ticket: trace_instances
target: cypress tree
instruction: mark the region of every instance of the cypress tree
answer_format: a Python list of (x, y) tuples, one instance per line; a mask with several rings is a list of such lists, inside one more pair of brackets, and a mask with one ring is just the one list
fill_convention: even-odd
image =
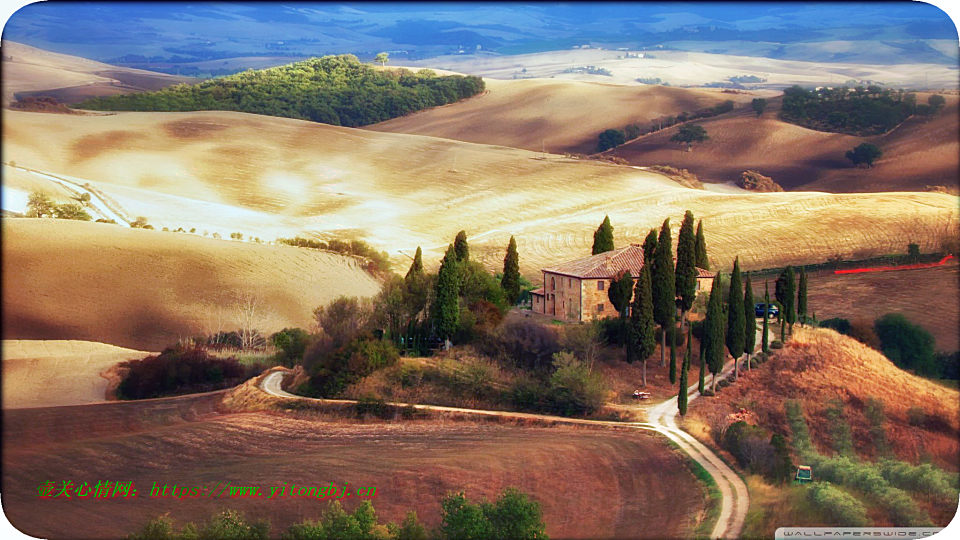
[(644, 255), (644, 265), (652, 265), (654, 260), (657, 246), (657, 231), (655, 228), (651, 228), (643, 243), (642, 247)]
[(648, 265), (644, 265), (636, 282), (631, 309), (627, 357), (629, 364), (638, 359), (643, 364), (642, 379), (642, 385), (646, 388), (646, 363), (649, 356), (653, 354), (656, 346), (654, 329), (655, 323), (653, 315), (653, 310), (650, 269)]
[(727, 349), (734, 360), (734, 368), (735, 377), (739, 378), (739, 360), (743, 353), (745, 341), (743, 305), (743, 293), (739, 261), (736, 257), (731, 278), (728, 300), (727, 311), (728, 317), (727, 321), (726, 340)]
[(501, 280), (501, 286), (510, 305), (515, 305), (520, 295), (520, 286), (519, 257), (515, 238), (511, 236), (504, 261), (503, 276)]
[(743, 302), (744, 316), (744, 352), (747, 356), (747, 369), (750, 370), (751, 357), (753, 353), (756, 343), (755, 305), (751, 280), (748, 275), (745, 280), (745, 289)]
[(459, 325), (459, 308), (460, 268), (454, 246), (450, 244), (441, 263), (437, 279), (434, 321), (434, 327), (437, 337), (443, 340), (450, 339), (456, 332)]
[(703, 394), (705, 387), (705, 374), (706, 368), (704, 358), (703, 339), (701, 339), (701, 343), (699, 359), (700, 360), (698, 386), (698, 393)]
[(423, 275), (422, 250), (418, 245), (414, 259), (405, 277), (406, 280), (412, 279), (413, 276)]
[(765, 305), (763, 318), (762, 341), (762, 352), (767, 353), (769, 348), (768, 345), (768, 329), (769, 307), (770, 300), (768, 284), (765, 281), (765, 292), (764, 301)]
[(469, 260), (469, 249), (466, 232), (462, 229), (456, 236), (454, 246), (457, 262), (464, 263)]
[(707, 366), (713, 376), (712, 383), (712, 388), (715, 393), (716, 386), (716, 376), (723, 368), (724, 356), (723, 352), (724, 344), (722, 302), (721, 298), (722, 276), (721, 272), (716, 272), (708, 302), (707, 314), (704, 326), (704, 354)]
[(796, 308), (795, 303), (796, 293), (795, 274), (792, 266), (788, 266), (785, 271), (785, 289), (784, 291), (785, 299), (782, 311), (786, 314), (786, 321), (789, 325), (791, 335), (792, 333), (793, 325), (796, 320)]
[(622, 274), (614, 277), (611, 281), (608, 291), (608, 296), (611, 302), (618, 312), (619, 316), (619, 326), (620, 328), (618, 341), (621, 346), (625, 343), (626, 310), (630, 305), (633, 290), (633, 281), (631, 272), (627, 271)]
[(654, 302), (654, 317), (661, 329), (661, 367), (665, 366), (666, 341), (669, 330), (674, 324), (676, 309), (676, 282), (674, 272), (672, 249), (672, 240), (668, 217), (662, 225), (657, 243), (652, 276), (652, 286)]
[(688, 210), (685, 214), (678, 236), (677, 259), (675, 275), (676, 283), (676, 295), (679, 299), (679, 306), (681, 311), (680, 324), (681, 332), (685, 321), (687, 312), (692, 306), (696, 296), (697, 275), (696, 262), (696, 240), (694, 230), (694, 215)]
[(799, 273), (799, 283), (797, 303), (797, 311), (801, 324), (806, 323), (807, 317), (807, 275), (804, 267), (801, 265)]
[(594, 234), (594, 241), (592, 251), (593, 255), (606, 252), (615, 249), (614, 245), (613, 228), (608, 216), (605, 216), (603, 221)]
[(696, 246), (695, 250), (696, 256), (696, 267), (705, 269), (706, 270), (710, 270), (710, 268), (704, 234), (703, 232), (702, 219), (698, 223), (696, 231)]
[(689, 364), (691, 360), (691, 353), (690, 336), (688, 330), (688, 345), (681, 370), (680, 381), (680, 387), (678, 395), (678, 408), (681, 416), (685, 416), (687, 411), (688, 399), (687, 393)]

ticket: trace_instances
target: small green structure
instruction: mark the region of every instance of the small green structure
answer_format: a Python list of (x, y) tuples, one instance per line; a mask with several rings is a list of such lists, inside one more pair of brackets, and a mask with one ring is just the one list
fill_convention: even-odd
[(795, 482), (800, 484), (812, 482), (812, 471), (811, 467), (802, 465), (798, 467), (795, 477)]

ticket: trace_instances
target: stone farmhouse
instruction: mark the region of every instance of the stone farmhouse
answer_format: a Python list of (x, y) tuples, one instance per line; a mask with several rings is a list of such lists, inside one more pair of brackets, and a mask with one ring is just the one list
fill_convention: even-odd
[[(609, 299), (608, 290), (612, 279), (628, 270), (635, 277), (639, 276), (644, 263), (643, 249), (639, 243), (543, 269), (543, 287), (532, 291), (532, 311), (570, 321), (586, 321), (618, 316), (616, 311)], [(698, 267), (697, 292), (709, 292), (715, 274)]]

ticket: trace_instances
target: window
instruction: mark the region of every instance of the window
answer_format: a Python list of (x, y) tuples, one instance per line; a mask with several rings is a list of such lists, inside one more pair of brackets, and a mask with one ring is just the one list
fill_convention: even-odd
[(604, 310), (604, 305), (602, 304), (598, 304), (597, 307), (597, 312), (603, 312)]
[(605, 284), (605, 282), (601, 280), (597, 283), (598, 290), (604, 290)]
[(555, 290), (556, 289), (556, 285), (555, 278), (551, 278), (551, 290)]
[(572, 287), (572, 279), (568, 278), (568, 287)]

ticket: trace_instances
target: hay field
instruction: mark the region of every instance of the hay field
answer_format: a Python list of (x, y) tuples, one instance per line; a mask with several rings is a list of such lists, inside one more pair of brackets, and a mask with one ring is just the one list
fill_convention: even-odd
[[(880, 81), (886, 84), (907, 86), (958, 89), (956, 69), (942, 64), (910, 63), (886, 65), (851, 62), (818, 62), (774, 59), (757, 56), (657, 50), (646, 51), (657, 58), (616, 58), (625, 54), (621, 51), (590, 49), (576, 49), (518, 55), (498, 56), (483, 54), (442, 56), (408, 63), (418, 67), (436, 67), (487, 78), (508, 79), (523, 77), (549, 78), (637, 85), (636, 78), (659, 78), (674, 86), (687, 85), (697, 86), (714, 82), (725, 81), (734, 76), (751, 75), (767, 79), (765, 83), (747, 85), (770, 89), (780, 89), (797, 84), (809, 86), (842, 84), (849, 79)], [(562, 72), (566, 69), (588, 65), (611, 70), (612, 76)]]
[(19, 43), (4, 40), (2, 44), (3, 62), (2, 102), (4, 106), (14, 100), (15, 94), (46, 91), (64, 102), (76, 102), (88, 97), (157, 89), (174, 84), (189, 82), (193, 79), (128, 68), (122, 68), (79, 57), (47, 51)]
[(490, 268), (499, 270), (510, 235), (517, 236), (522, 271), (537, 278), (541, 267), (589, 254), (593, 231), (608, 213), (614, 225), (616, 243), (641, 242), (649, 229), (671, 216), (675, 228), (687, 208), (704, 219), (712, 259), (727, 266), (738, 253), (748, 269), (822, 260), (838, 254), (899, 252), (904, 234), (916, 238), (922, 249), (939, 248), (941, 230), (958, 219), (958, 197), (934, 193), (838, 194), (810, 192), (760, 194), (687, 189), (661, 175), (636, 168), (548, 155), (546, 161), (536, 152), (411, 135), (354, 130), (294, 120), (235, 113), (123, 113), (107, 116), (70, 116), (8, 112), (3, 128), (5, 160), (94, 185), (134, 216), (145, 215), (154, 226), (219, 231), (225, 237), (234, 231), (268, 240), (300, 234), (364, 239), (392, 256), (397, 267), (405, 267), (417, 246), (423, 246), (426, 265), (435, 266), (449, 242), (461, 228), (468, 232), (473, 254)]
[(372, 296), (380, 286), (351, 259), (333, 254), (290, 247), (214, 240), (191, 235), (129, 228), (116, 225), (61, 220), (12, 218), (3, 220), (3, 339), (69, 339), (102, 342), (142, 350), (160, 350), (186, 337), (238, 329), (240, 314), (237, 300), (249, 297), (264, 302), (252, 321), (263, 331), (270, 332), (289, 326), (310, 327), (313, 309), (341, 295)]
[[(654, 434), (526, 427), (443, 421), (419, 421), (389, 424), (330, 422), (264, 413), (207, 415), (194, 422), (173, 421), (168, 428), (130, 431), (123, 429), (105, 438), (88, 438), (51, 444), (42, 437), (19, 438), (15, 429), (3, 439), (4, 511), (21, 530), (39, 537), (62, 538), (77, 530), (96, 532), (95, 538), (118, 538), (139, 528), (145, 521), (166, 513), (179, 525), (188, 520), (199, 521), (224, 508), (241, 510), (249, 516), (270, 518), (275, 537), (296, 521), (318, 518), (329, 502), (312, 499), (208, 499), (181, 500), (147, 497), (153, 483), (204, 486), (226, 481), (239, 486), (318, 485), (329, 484), (377, 487), (375, 506), (381, 521), (400, 521), (410, 509), (429, 527), (439, 524), (439, 500), (449, 492), (463, 489), (472, 500), (491, 498), (510, 485), (532, 494), (542, 505), (547, 534), (555, 538), (688, 538), (703, 507), (701, 488), (682, 458)], [(138, 500), (65, 499), (38, 500), (37, 483), (48, 478), (82, 482), (106, 478), (135, 482)], [(26, 424), (31, 417), (61, 416), (71, 426), (98, 420), (114, 426), (130, 407), (150, 409), (147, 402), (17, 411), (16, 425)], [(356, 498), (342, 500), (349, 510), (361, 501)], [(166, 409), (179, 407), (180, 401), (164, 400)]]
[[(902, 370), (877, 351), (828, 329), (807, 329), (796, 327), (793, 338), (768, 362), (749, 372), (745, 372), (737, 383), (721, 391), (716, 399), (697, 400), (691, 407), (692, 417), (704, 419), (718, 413), (732, 412), (742, 407), (756, 414), (761, 425), (789, 434), (783, 404), (787, 399), (797, 399), (803, 404), (813, 441), (821, 452), (830, 453), (830, 424), (826, 411), (830, 399), (838, 398), (846, 405), (845, 414), (851, 426), (856, 450), (859, 454), (873, 458), (875, 452), (864, 411), (867, 399), (873, 397), (882, 402), (887, 419), (886, 429), (891, 448), (899, 458), (915, 463), (928, 459), (949, 470), (956, 470), (960, 451), (960, 393)], [(922, 425), (911, 425), (907, 414), (911, 408), (920, 408), (929, 420)]]
[(3, 408), (47, 407), (85, 404), (105, 401), (110, 381), (105, 372), (119, 363), (127, 360), (143, 358), (151, 353), (85, 341), (53, 341), (3, 340), (2, 345), (2, 364)]
[(637, 124), (646, 129), (656, 119), (707, 108), (729, 99), (746, 106), (755, 95), (722, 93), (718, 90), (690, 89), (643, 85), (619, 85), (556, 79), (506, 80), (486, 79), (487, 91), (479, 96), (446, 106), (426, 110), (363, 128), (375, 131), (423, 135), (476, 143), (498, 145), (559, 154), (563, 152), (589, 154), (596, 152), (598, 134), (608, 128), (620, 129), (629, 124)]
[[(609, 154), (625, 158), (630, 164), (645, 166), (663, 164), (688, 169), (705, 181), (728, 182), (736, 179), (747, 169), (757, 170), (778, 182), (786, 189), (812, 189), (836, 192), (922, 191), (929, 185), (957, 186), (960, 175), (960, 145), (957, 95), (946, 95), (947, 107), (934, 118), (914, 117), (887, 134), (867, 138), (812, 130), (779, 120), (779, 99), (769, 105), (767, 111), (758, 119), (751, 110), (746, 109), (722, 117), (697, 121), (708, 133), (710, 140), (686, 152), (686, 146), (669, 141), (679, 128), (675, 127), (636, 140), (614, 150)], [(872, 142), (884, 151), (883, 157), (871, 169), (855, 168), (845, 157), (845, 152), (864, 142)], [(918, 102), (925, 102), (929, 94), (918, 94)]]

